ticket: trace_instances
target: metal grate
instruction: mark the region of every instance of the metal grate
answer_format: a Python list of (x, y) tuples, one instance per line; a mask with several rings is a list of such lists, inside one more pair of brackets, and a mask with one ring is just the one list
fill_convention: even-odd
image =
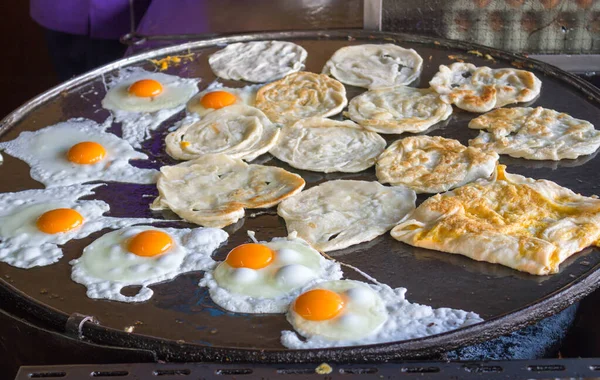
[(153, 364), (77, 365), (35, 367), (33, 366), (21, 367), (15, 380), (44, 379), (88, 379), (111, 380), (154, 379), (158, 380), (215, 379), (223, 380), (230, 379), (278, 379), (287, 378), (294, 379), (313, 378), (317, 375), (322, 375), (329, 379), (351, 379), (355, 378), (368, 379), (394, 378), (445, 379), (560, 379), (583, 378), (589, 379), (600, 378), (600, 358), (592, 359), (547, 359), (528, 361), (439, 362), (414, 362), (352, 365), (328, 364), (312, 364), (280, 365), (200, 363), (178, 364)]

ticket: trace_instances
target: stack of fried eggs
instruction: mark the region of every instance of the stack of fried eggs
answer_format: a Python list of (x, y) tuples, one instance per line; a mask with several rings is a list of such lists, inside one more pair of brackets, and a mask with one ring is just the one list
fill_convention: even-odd
[[(72, 280), (87, 287), (87, 297), (124, 302), (144, 302), (154, 295), (150, 285), (173, 279), (185, 272), (204, 271), (199, 286), (206, 287), (213, 302), (230, 313), (284, 313), (294, 331), (282, 331), (281, 343), (288, 348), (316, 348), (380, 343), (416, 338), (440, 333), (483, 321), (476, 313), (446, 308), (435, 309), (406, 301), (404, 288), (392, 289), (365, 274), (365, 281), (346, 280), (341, 263), (324, 254), (369, 242), (391, 230), (391, 237), (410, 245), (459, 254), (538, 275), (554, 273), (567, 257), (600, 240), (600, 200), (576, 194), (552, 182), (508, 174), (498, 163), (500, 153), (531, 160), (572, 159), (595, 152), (600, 145), (600, 133), (588, 122), (557, 111), (541, 108), (498, 108), (504, 105), (534, 100), (541, 90), (541, 82), (533, 73), (510, 68), (494, 69), (459, 63), (441, 67), (426, 89), (410, 87), (421, 75), (423, 60), (416, 51), (391, 44), (349, 46), (336, 51), (320, 73), (303, 71), (308, 52), (292, 42), (262, 41), (231, 44), (207, 58), (217, 78), (252, 82), (240, 87), (227, 87), (217, 79), (206, 86), (199, 80), (129, 67), (108, 78), (102, 106), (112, 115), (102, 124), (81, 117), (45, 127), (0, 144), (0, 150), (29, 164), (32, 177), (47, 188), (0, 194), (0, 261), (22, 268), (50, 265), (61, 259), (64, 244), (110, 227), (71, 261)], [(156, 184), (159, 193), (150, 206), (155, 218), (122, 218), (105, 215), (111, 207), (103, 200), (89, 200), (96, 190), (113, 182)], [(248, 231), (251, 242), (233, 247), (221, 262), (213, 257), (230, 235), (222, 229), (246, 217), (245, 209), (275, 208), (286, 224), (288, 235), (260, 242)], [(486, 130), (466, 146), (455, 140), (425, 134), (404, 136), (390, 143), (381, 134), (427, 133), (451, 116), (454, 105), (469, 112), (489, 112), (470, 121), (469, 128)], [(164, 147), (173, 164), (146, 170), (129, 161), (150, 158), (138, 150), (168, 128)], [(313, 183), (316, 173), (346, 173), (342, 180), (324, 181), (304, 191), (307, 175)], [(175, 216), (202, 227), (188, 228), (158, 227), (155, 223)], [(352, 174), (371, 171), (374, 166), (378, 181), (357, 180)], [(362, 94), (349, 100), (345, 85), (367, 88)], [(416, 193), (436, 194), (416, 207)], [(132, 285), (140, 287), (135, 295), (123, 295), (122, 288)], [(114, 124), (121, 124), (121, 137), (110, 132)]]

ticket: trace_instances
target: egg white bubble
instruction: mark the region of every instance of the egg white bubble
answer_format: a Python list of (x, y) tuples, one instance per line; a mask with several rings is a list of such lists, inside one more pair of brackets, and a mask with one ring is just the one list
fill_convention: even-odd
[[(228, 238), (228, 234), (221, 229), (213, 228), (180, 229), (170, 228), (160, 228), (149, 226), (137, 226), (126, 228), (108, 233), (96, 240), (84, 249), (81, 257), (70, 262), (72, 266), (72, 280), (87, 287), (87, 297), (94, 299), (105, 299), (123, 302), (142, 302), (151, 298), (154, 292), (147, 286), (175, 278), (180, 274), (188, 272), (212, 269), (217, 263), (211, 258), (212, 253)], [(174, 245), (168, 251), (160, 255), (151, 257), (142, 257), (129, 252), (127, 246), (129, 239), (141, 232), (149, 230), (158, 230), (166, 233), (172, 238)], [(143, 288), (135, 296), (127, 296), (120, 293), (123, 288), (132, 285), (139, 285)]]
[[(155, 220), (146, 218), (118, 218), (103, 216), (110, 208), (105, 202), (98, 200), (77, 200), (82, 197), (93, 194), (92, 190), (101, 185), (75, 185), (71, 186), (31, 190), (13, 193), (0, 193), (0, 261), (19, 268), (27, 268), (50, 265), (58, 261), (63, 255), (62, 248), (57, 246), (64, 244), (73, 239), (80, 239), (105, 228), (119, 228), (130, 225), (151, 222)], [(84, 219), (80, 226), (70, 231), (54, 234), (48, 234), (39, 230), (36, 225), (37, 220), (42, 213), (58, 208), (70, 208), (76, 210)]]
[[(177, 76), (147, 71), (140, 68), (124, 68), (114, 77), (109, 79), (107, 84), (108, 90), (106, 95), (102, 102), (104, 108), (110, 110), (115, 117), (115, 121), (122, 124), (122, 137), (138, 149), (142, 142), (150, 137), (150, 131), (157, 129), (165, 120), (183, 110), (188, 100), (198, 92), (197, 84), (200, 79), (190, 78), (182, 78)], [(145, 98), (133, 96), (128, 93), (129, 86), (142, 79), (152, 79), (160, 82), (164, 91), (157, 96)]]
[(275, 252), (274, 260), (264, 268), (255, 270), (248, 268), (233, 268), (225, 262), (221, 262), (215, 269), (205, 273), (199, 285), (208, 288), (211, 299), (218, 305), (227, 311), (246, 313), (285, 313), (290, 303), (298, 294), (303, 287), (323, 281), (340, 279), (342, 275), (340, 264), (332, 260), (327, 260), (303, 240), (291, 236), (286, 238), (275, 238), (269, 242), (260, 242)]
[[(110, 118), (101, 125), (92, 120), (81, 118), (77, 118), (46, 127), (34, 132), (24, 131), (15, 140), (0, 143), (0, 149), (11, 155), (24, 161), (31, 167), (30, 175), (34, 179), (44, 184), (47, 188), (70, 185), (94, 181), (113, 181), (146, 184), (156, 183), (158, 171), (153, 169), (140, 169), (129, 164), (129, 160), (145, 159), (149, 158), (146, 154), (135, 151), (129, 143), (113, 134), (105, 132), (106, 128), (110, 125)], [(67, 159), (67, 153), (73, 145), (87, 141), (95, 142), (103, 146), (106, 151), (106, 156), (100, 161), (94, 164), (78, 164), (71, 162)]]
[(345, 301), (344, 309), (334, 318), (323, 321), (310, 321), (303, 318), (290, 307), (286, 317), (295, 331), (282, 331), (281, 342), (285, 347), (293, 349), (307, 349), (364, 345), (408, 340), (445, 332), (484, 321), (476, 313), (447, 308), (434, 309), (429, 306), (411, 303), (405, 299), (406, 288), (392, 288), (383, 284), (370, 284), (349, 280), (323, 282), (304, 288), (302, 293), (315, 288), (328, 289), (340, 293)]
[(215, 110), (211, 108), (205, 108), (200, 101), (207, 93), (218, 91), (225, 91), (231, 93), (236, 97), (236, 102), (233, 104), (244, 104), (250, 106), (254, 106), (255, 104), (256, 94), (258, 90), (262, 85), (250, 85), (239, 88), (224, 87), (222, 83), (214, 81), (205, 89), (190, 99), (187, 105), (187, 111), (191, 113), (203, 116)]

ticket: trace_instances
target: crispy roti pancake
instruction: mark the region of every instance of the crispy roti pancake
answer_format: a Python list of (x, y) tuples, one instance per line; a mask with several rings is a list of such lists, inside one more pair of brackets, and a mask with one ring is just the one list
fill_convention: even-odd
[(343, 83), (350, 85), (372, 89), (376, 89), (409, 84), (418, 78), (421, 72), (423, 60), (415, 50), (403, 48), (393, 44), (365, 44), (345, 47), (338, 49), (325, 65), (322, 71), (325, 74), (331, 75)]
[(278, 214), (285, 219), (288, 233), (297, 232), (298, 236), (310, 243), (313, 247), (321, 251), (333, 251), (371, 240), (383, 234), (405, 218), (407, 214), (415, 209), (416, 194), (411, 190), (401, 186), (395, 187), (386, 187), (377, 182), (346, 180), (336, 180), (320, 184), (285, 200), (278, 207)]
[(462, 145), (459, 141), (436, 136), (421, 135), (410, 137), (395, 141), (377, 159), (376, 174), (379, 182), (406, 186), (414, 190), (418, 193), (437, 193), (461, 186), (480, 178), (488, 178), (493, 173), (499, 157), (495, 152), (485, 152), (479, 149)]
[(452, 113), (452, 106), (443, 102), (437, 93), (430, 89), (420, 89), (402, 86), (368, 91), (354, 98), (349, 102), (348, 111), (343, 114), (368, 130), (379, 133), (400, 134), (406, 132), (416, 133), (424, 131), (433, 125), (448, 118)]
[(260, 155), (267, 152), (276, 142), (280, 131), (259, 109), (245, 105), (231, 105), (206, 114), (201, 120), (196, 117), (184, 119), (178, 129), (168, 134), (165, 140), (167, 153), (174, 158), (182, 160), (191, 160), (206, 154), (225, 154), (233, 158), (240, 158), (247, 161), (251, 161)]
[(438, 72), (429, 83), (434, 90), (438, 93), (443, 101), (449, 104), (453, 104), (462, 109), (472, 112), (487, 112), (493, 109), (509, 104), (531, 101), (539, 95), (542, 83), (534, 74), (528, 71), (511, 68), (493, 69), (486, 67), (478, 67), (469, 63), (455, 62), (449, 66), (441, 65)]
[(470, 146), (491, 150), (514, 157), (535, 160), (549, 160), (574, 159), (580, 156), (592, 154), (600, 147), (600, 131), (594, 129), (593, 125), (587, 121), (574, 118), (567, 114), (540, 107), (533, 108), (515, 107), (495, 110), (471, 120), (468, 128), (477, 129), (484, 129), (488, 132), (482, 131), (478, 137), (469, 141)]
[(600, 237), (600, 200), (577, 194), (548, 180), (536, 180), (505, 172), (505, 166), (499, 164), (496, 176), (490, 180), (482, 179), (451, 191), (433, 196), (421, 204), (405, 221), (394, 228), (390, 233), (395, 239), (414, 246), (464, 255), (475, 260), (501, 264), (517, 270), (536, 275), (543, 275), (557, 273), (562, 262), (572, 255), (591, 245), (597, 245)]
[(326, 117), (338, 114), (347, 105), (346, 90), (343, 84), (323, 74), (316, 74), (308, 72), (298, 72), (287, 76), (280, 80), (263, 86), (257, 93), (255, 105), (267, 115), (272, 122), (282, 125), (290, 125), (301, 119), (312, 117)]
[(230, 44), (209, 57), (209, 63), (212, 70), (217, 76), (224, 79), (241, 80), (258, 83), (262, 83), (275, 80), (302, 69), (307, 56), (306, 50), (300, 46), (291, 42), (281, 41), (254, 41)]
[(316, 117), (298, 121), (291, 126), (286, 127), (281, 130), (281, 136), (277, 143), (270, 151), (274, 156), (296, 168), (301, 169), (328, 173), (333, 172), (360, 172), (374, 165), (378, 156), (385, 149), (386, 141), (376, 133), (368, 131), (350, 120), (340, 121)]
[(274, 206), (286, 198), (301, 191), (306, 182), (299, 176), (276, 167), (259, 165), (250, 165), (239, 159), (235, 159), (223, 154), (216, 155), (204, 155), (196, 159), (173, 166), (163, 166), (157, 184), (159, 195), (151, 206), (152, 209), (169, 209), (185, 220), (208, 227), (224, 227), (235, 222), (244, 216), (244, 208), (266, 208)]

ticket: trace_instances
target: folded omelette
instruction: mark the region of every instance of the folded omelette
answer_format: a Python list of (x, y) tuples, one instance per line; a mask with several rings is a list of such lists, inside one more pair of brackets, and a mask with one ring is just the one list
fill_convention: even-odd
[(391, 234), (395, 239), (414, 246), (464, 255), (475, 260), (501, 264), (530, 274), (541, 275), (557, 273), (561, 263), (573, 254), (589, 246), (599, 244), (600, 232), (600, 199), (582, 196), (549, 180), (536, 180), (519, 175), (505, 173), (505, 165), (499, 165), (493, 179), (481, 179), (448, 192), (431, 197), (421, 204), (406, 221), (392, 229)]

